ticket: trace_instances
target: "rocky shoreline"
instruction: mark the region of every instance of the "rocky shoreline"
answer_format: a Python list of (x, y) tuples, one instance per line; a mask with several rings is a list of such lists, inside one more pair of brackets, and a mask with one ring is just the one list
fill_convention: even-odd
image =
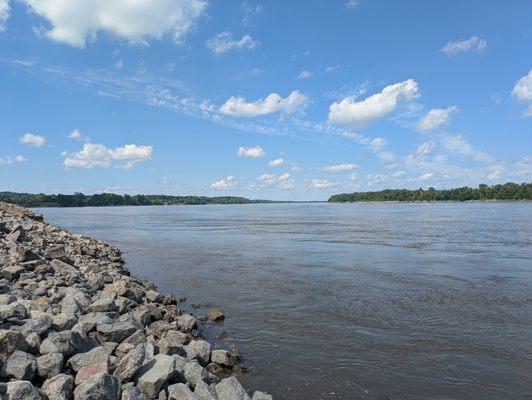
[[(163, 295), (157, 292), (154, 284), (131, 277), (118, 250), (101, 241), (71, 233), (45, 223), (41, 216), (21, 207), (0, 202), (0, 400), (142, 400), (146, 399), (177, 400), (272, 400), (271, 396), (261, 392), (247, 393), (232, 372), (238, 369), (239, 357), (237, 349), (216, 349), (200, 337), (198, 320), (191, 314), (184, 313), (179, 307), (181, 299), (173, 295)], [(212, 309), (210, 319), (222, 319), (224, 315)]]

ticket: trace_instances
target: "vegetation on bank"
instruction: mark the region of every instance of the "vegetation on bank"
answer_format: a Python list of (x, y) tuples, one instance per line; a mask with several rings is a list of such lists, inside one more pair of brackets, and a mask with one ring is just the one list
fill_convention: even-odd
[(130, 205), (135, 206), (158, 205), (196, 205), (219, 204), (246, 204), (251, 202), (250, 200), (242, 197), (234, 197), (230, 196), (222, 197), (184, 196), (152, 195), (120, 195), (107, 193), (88, 195), (77, 193), (70, 195), (59, 194), (53, 195), (4, 192), (0, 192), (0, 201), (20, 205), (26, 207), (74, 207), (97, 206), (121, 206)]
[(383, 201), (418, 202), (443, 201), (464, 201), (487, 200), (532, 200), (532, 183), (525, 183), (519, 184), (508, 182), (508, 183), (489, 186), (481, 183), (477, 188), (463, 187), (459, 188), (438, 190), (431, 187), (426, 190), (421, 188), (416, 190), (398, 189), (390, 189), (372, 192), (359, 192), (333, 195), (329, 198), (329, 202), (360, 202)]

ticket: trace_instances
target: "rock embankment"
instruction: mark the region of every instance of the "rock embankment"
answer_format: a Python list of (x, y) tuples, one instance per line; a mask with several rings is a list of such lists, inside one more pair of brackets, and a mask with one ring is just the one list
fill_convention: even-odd
[(215, 349), (199, 336), (197, 318), (181, 311), (177, 296), (159, 294), (153, 284), (131, 277), (118, 250), (101, 241), (73, 234), (43, 222), (41, 217), (23, 208), (0, 203), (0, 400), (131, 400), (153, 399), (196, 400), (266, 400), (272, 397), (259, 391), (248, 395), (236, 377), (230, 376), (231, 369), (238, 365), (238, 353), (233, 349)]

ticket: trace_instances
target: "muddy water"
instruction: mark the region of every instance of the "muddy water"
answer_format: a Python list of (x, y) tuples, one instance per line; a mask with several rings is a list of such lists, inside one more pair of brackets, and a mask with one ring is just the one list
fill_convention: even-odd
[(532, 203), (455, 203), (451, 204), (280, 204), (213, 206), (118, 207), (63, 209), (41, 209), (48, 221), (71, 230), (111, 242), (123, 250), (132, 274), (155, 281), (161, 292), (174, 292), (204, 306), (195, 312), (204, 313), (210, 305), (222, 308), (227, 315), (226, 323), (208, 328), (208, 336), (222, 329), (228, 332), (230, 341), (243, 352), (245, 361), (256, 369), (241, 380), (250, 389), (259, 388), (269, 392), (277, 399), (307, 400), (372, 398), (413, 399), (529, 399), (532, 392)]

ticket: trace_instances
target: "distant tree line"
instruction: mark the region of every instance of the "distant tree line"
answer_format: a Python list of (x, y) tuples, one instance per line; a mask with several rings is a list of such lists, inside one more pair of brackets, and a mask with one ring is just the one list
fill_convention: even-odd
[(438, 190), (432, 187), (425, 190), (421, 188), (416, 190), (398, 189), (389, 189), (380, 191), (368, 192), (358, 192), (347, 194), (340, 194), (334, 195), (329, 198), (329, 202), (359, 202), (382, 201), (419, 202), (442, 201), (463, 201), (486, 200), (532, 200), (532, 183), (525, 183), (519, 184), (508, 182), (510, 183), (500, 184), (489, 186), (485, 184), (481, 184), (476, 188), (465, 187), (450, 189)]
[(52, 195), (5, 192), (0, 192), (0, 201), (19, 205), (27, 207), (74, 207), (97, 206), (121, 206), (130, 205), (135, 206), (158, 205), (196, 205), (219, 204), (247, 204), (251, 201), (242, 197), (234, 197), (230, 196), (222, 197), (189, 196), (149, 195), (122, 195), (107, 193), (88, 195), (80, 193), (76, 193), (72, 195), (56, 194)]

